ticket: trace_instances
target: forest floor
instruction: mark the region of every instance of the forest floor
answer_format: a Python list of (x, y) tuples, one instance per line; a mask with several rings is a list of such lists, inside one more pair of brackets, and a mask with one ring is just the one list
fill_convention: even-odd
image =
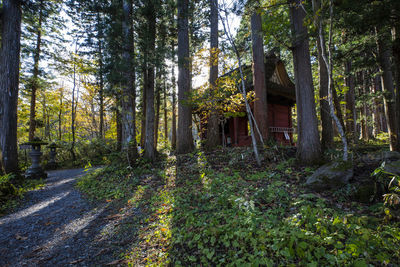
[(375, 153), (376, 149), (360, 152), (361, 160), (355, 168), (355, 177), (349, 185), (340, 189), (321, 193), (312, 192), (304, 186), (305, 180), (317, 168), (297, 166), (295, 162), (295, 150), (279, 148), (265, 149), (262, 153), (263, 160), (261, 168), (257, 166), (251, 150), (246, 148), (230, 148), (207, 152), (199, 150), (183, 156), (160, 153), (156, 163), (151, 164), (140, 158), (131, 167), (120, 161), (85, 172), (81, 169), (50, 172), (45, 188), (28, 193), (22, 208), (0, 219), (0, 266), (229, 266), (400, 266), (400, 221), (389, 217), (380, 195), (361, 203), (355, 197), (355, 193), (378, 164), (367, 163), (371, 156), (365, 157), (366, 153)]
[(125, 252), (126, 248), (113, 238), (113, 222), (108, 219), (115, 207), (110, 203), (96, 203), (88, 201), (74, 187), (78, 178), (85, 173), (83, 169), (70, 169), (72, 170), (51, 171), (46, 181), (46, 186), (42, 189), (35, 190), (27, 193), (21, 207), (16, 211), (6, 216), (0, 218), (0, 266), (94, 266), (117, 263), (121, 252)]
[[(314, 172), (315, 168), (298, 166), (295, 162), (295, 153), (292, 149), (276, 148), (266, 149), (262, 152), (263, 160), (261, 168), (256, 165), (251, 149), (243, 148), (230, 148), (207, 152), (198, 150), (190, 154), (179, 156), (160, 154), (156, 164), (149, 164), (141, 158), (132, 168), (120, 163), (100, 168), (79, 180), (77, 185), (89, 198), (110, 203), (120, 203), (119, 210), (115, 210), (114, 221), (130, 220), (130, 224), (115, 230), (119, 233), (122, 229), (131, 236), (130, 248), (122, 255), (120, 265), (137, 266), (325, 266), (400, 266), (400, 225), (398, 220), (389, 218), (381, 196), (363, 203), (356, 200), (355, 195), (360, 184), (379, 164), (360, 164), (355, 167), (355, 177), (351, 184), (341, 189), (319, 193), (308, 190), (304, 185), (306, 178)], [(136, 208), (141, 216), (132, 216), (129, 211)]]

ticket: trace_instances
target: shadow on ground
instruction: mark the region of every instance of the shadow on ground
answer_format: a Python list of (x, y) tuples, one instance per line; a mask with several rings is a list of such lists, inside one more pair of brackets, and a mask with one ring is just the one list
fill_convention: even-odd
[[(110, 263), (118, 263), (121, 252), (125, 251), (124, 245), (132, 242), (133, 235), (122, 233), (121, 226), (129, 223), (130, 216), (125, 220), (116, 220), (112, 213), (115, 209), (114, 204), (103, 203), (97, 204), (89, 202), (74, 188), (77, 178), (84, 174), (84, 169), (75, 169), (50, 172), (44, 189), (33, 191), (27, 194), (25, 202), (19, 210), (0, 219), (0, 266), (60, 266), (77, 265), (81, 266), (104, 265)], [(135, 216), (140, 212), (133, 208), (125, 212)]]

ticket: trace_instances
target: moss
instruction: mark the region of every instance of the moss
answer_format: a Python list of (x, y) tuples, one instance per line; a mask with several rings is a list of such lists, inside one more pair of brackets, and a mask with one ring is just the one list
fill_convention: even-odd
[(350, 169), (354, 166), (353, 165), (351, 161), (338, 161), (340, 162), (335, 162), (333, 163), (331, 168), (329, 168), (333, 171), (345, 171)]

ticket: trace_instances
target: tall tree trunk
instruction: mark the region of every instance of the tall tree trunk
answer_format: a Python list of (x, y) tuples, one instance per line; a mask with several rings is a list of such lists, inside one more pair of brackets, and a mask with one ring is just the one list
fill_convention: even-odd
[(122, 122), (121, 113), (119, 108), (121, 105), (121, 101), (120, 99), (121, 97), (118, 93), (116, 96), (116, 102), (115, 113), (116, 123), (117, 141), (117, 149), (120, 150), (122, 149)]
[(377, 76), (372, 79), (372, 88), (374, 96), (373, 101), (373, 110), (372, 114), (373, 120), (373, 137), (376, 138), (378, 134), (382, 131), (381, 117), (380, 110), (380, 100), (378, 96), (377, 98), (377, 94), (380, 90), (379, 89), (379, 82), (380, 78)]
[(19, 73), (20, 51), (21, 21), (21, 0), (3, 0), (3, 6), (0, 55), (0, 151), (1, 149), (0, 162), (1, 172), (10, 173), (19, 171), (18, 163), (17, 140), (17, 115), (18, 93)]
[(253, 74), (253, 82), (255, 94), (256, 99), (254, 103), (254, 117), (262, 138), (256, 135), (258, 144), (263, 144), (263, 140), (267, 139), (268, 135), (268, 121), (267, 92), (265, 75), (264, 52), (261, 15), (259, 14), (259, 10), (255, 10), (251, 17), (251, 26), (252, 48), (252, 56), (253, 62), (252, 66)]
[[(328, 89), (328, 98), (330, 110), (330, 114), (336, 126), (342, 140), (343, 148), (343, 161), (348, 161), (348, 145), (347, 140), (343, 126), (340, 121), (335, 112), (333, 101), (332, 93), (334, 89), (333, 82), (333, 74), (332, 67), (333, 69), (332, 50), (332, 42), (333, 30), (332, 32), (333, 24), (333, 0), (329, 0), (329, 6), (330, 16), (329, 31), (328, 56), (323, 45), (321, 46), (322, 50), (322, 56), (324, 60), (328, 73), (329, 78)], [(319, 20), (318, 33), (320, 39), (323, 40), (323, 25), (322, 20)]]
[(327, 70), (322, 58), (321, 46), (321, 42), (319, 38), (317, 38), (318, 58), (319, 68), (319, 72), (320, 100), (321, 125), (322, 127), (321, 142), (322, 150), (326, 150), (333, 147), (333, 139), (334, 133), (332, 121), (329, 111), (330, 107), (329, 108), (329, 103), (327, 99), (328, 97), (328, 82), (329, 78)]
[[(176, 135), (177, 137), (176, 128), (176, 86), (175, 71), (175, 67), (173, 63), (172, 65), (171, 75), (172, 89), (172, 121), (171, 140), (171, 144), (172, 150), (175, 150), (176, 148)], [(175, 61), (175, 47), (173, 42), (172, 44), (173, 62)]]
[[(209, 76), (210, 90), (213, 91), (217, 90), (216, 86), (216, 82), (218, 78), (218, 15), (218, 0), (209, 0), (210, 8), (210, 74)], [(207, 137), (205, 147), (206, 149), (211, 150), (215, 148), (220, 144), (219, 131), (219, 121), (217, 107), (213, 107), (210, 112), (208, 120), (207, 129)]]
[(142, 99), (142, 109), (141, 132), (141, 136), (140, 145), (141, 145), (143, 149), (145, 144), (146, 126), (146, 114), (147, 104), (146, 104), (148, 80), (147, 67), (147, 58), (148, 60), (147, 52), (148, 54), (147, 49), (145, 49), (144, 54), (144, 60), (142, 65), (143, 77)]
[[(400, 151), (400, 10), (396, 9), (397, 13), (397, 19), (394, 26), (392, 30), (393, 35), (393, 59), (394, 57), (396, 76), (395, 74), (396, 86), (396, 94), (395, 92), (396, 99), (395, 106), (396, 112), (397, 132), (397, 136), (396, 151)], [(400, 7), (400, 4), (398, 4), (398, 7)]]
[(188, 0), (178, 0), (178, 64), (179, 68), (178, 85), (178, 128), (177, 149), (177, 153), (182, 154), (188, 153), (192, 151), (194, 147), (193, 144), (193, 139), (191, 125), (192, 127), (192, 109), (188, 102), (188, 95), (190, 91), (190, 80), (189, 57), (188, 19)]
[[(321, 124), (322, 128), (321, 141), (321, 147), (323, 151), (329, 149), (333, 147), (333, 138), (334, 134), (332, 120), (330, 114), (330, 109), (328, 99), (328, 90), (329, 78), (327, 68), (322, 56), (322, 46), (326, 47), (324, 34), (321, 38), (317, 38), (318, 65), (319, 67), (319, 88), (320, 102)], [(321, 5), (319, 0), (312, 1), (313, 9), (315, 20), (314, 22), (317, 27), (318, 25), (318, 20), (316, 15), (320, 13)]]
[(164, 137), (166, 143), (168, 140), (168, 118), (167, 101), (167, 91), (166, 80), (166, 76), (164, 72), (163, 79), (163, 86), (164, 92), (163, 97), (163, 105), (164, 123)]
[[(365, 99), (360, 110), (361, 116), (361, 129), (362, 133), (361, 135), (364, 140), (367, 141), (369, 140), (368, 118), (368, 108), (366, 102), (367, 102), (366, 99)], [(363, 83), (361, 90), (362, 95), (365, 97), (368, 95), (368, 81), (367, 76), (365, 71), (362, 71), (361, 73), (362, 85)]]
[(156, 102), (155, 106), (156, 108), (155, 112), (156, 112), (155, 116), (154, 143), (154, 147), (157, 148), (158, 142), (159, 130), (160, 112), (160, 108), (161, 102), (160, 104), (161, 98), (161, 71), (159, 67), (156, 74)]
[(154, 110), (154, 87), (155, 79), (154, 75), (155, 67), (155, 57), (154, 59), (155, 51), (156, 25), (156, 18), (154, 12), (154, 5), (153, 1), (149, 1), (146, 3), (147, 7), (146, 17), (148, 25), (147, 33), (148, 31), (148, 46), (150, 58), (147, 65), (147, 73), (148, 81), (147, 79), (146, 102), (146, 122), (145, 145), (145, 150), (144, 157), (153, 162), (155, 159), (154, 129), (154, 121), (155, 117)]
[(397, 138), (396, 134), (397, 130), (396, 123), (395, 98), (394, 93), (393, 76), (392, 72), (390, 59), (391, 55), (391, 51), (387, 45), (388, 38), (384, 33), (380, 32), (376, 28), (377, 39), (377, 43), (379, 62), (380, 69), (382, 73), (382, 84), (384, 100), (385, 113), (387, 121), (388, 130), (390, 138), (390, 150), (396, 150)]
[(36, 114), (36, 96), (39, 85), (38, 81), (39, 77), (39, 65), (41, 49), (41, 37), (42, 31), (43, 9), (43, 0), (40, 0), (38, 26), (37, 24), (36, 48), (34, 52), (34, 56), (33, 75), (31, 79), (31, 93), (30, 108), (29, 131), (29, 140), (33, 140), (35, 134), (36, 124), (35, 118)]
[[(261, 164), (261, 161), (258, 150), (257, 143), (255, 135), (255, 131), (254, 128), (258, 128), (254, 119), (250, 106), (249, 102), (247, 100), (247, 95), (245, 81), (245, 77), (243, 71), (243, 67), (240, 55), (230, 31), (229, 23), (224, 23), (228, 21), (228, 16), (225, 11), (225, 19), (222, 18), (221, 14), (219, 14), (224, 30), (225, 34), (235, 53), (238, 63), (239, 67), (240, 79), (240, 86), (238, 83), (237, 85), (243, 98), (244, 104), (245, 102), (246, 112), (250, 128), (250, 134), (252, 142), (253, 150), (257, 164), (260, 168)], [(259, 132), (260, 138), (261, 136)]]
[(345, 114), (346, 122), (346, 130), (347, 134), (351, 140), (355, 143), (356, 143), (357, 136), (356, 131), (356, 119), (355, 96), (355, 86), (354, 75), (351, 74), (352, 69), (352, 65), (350, 60), (345, 63), (345, 83), (348, 88), (348, 90), (345, 95), (346, 105), (346, 110)]
[(100, 16), (100, 12), (97, 12), (98, 37), (98, 51), (99, 69), (98, 73), (99, 79), (99, 128), (99, 134), (98, 134), (100, 139), (103, 139), (105, 134), (104, 133), (104, 84), (103, 71), (104, 73), (103, 66), (103, 40), (102, 42), (103, 35)]
[(318, 126), (316, 113), (314, 93), (310, 59), (308, 34), (307, 29), (304, 25), (305, 12), (301, 6), (300, 8), (301, 0), (288, 0), (291, 5), (290, 10), (290, 16), (292, 31), (292, 35), (294, 39), (292, 50), (293, 55), (296, 93), (297, 115), (298, 129), (297, 156), (299, 161), (304, 164), (313, 164), (319, 162), (321, 158), (321, 149), (318, 130)]
[[(73, 59), (73, 87), (72, 91), (71, 108), (71, 127), (72, 141), (70, 151), (72, 158), (74, 162), (76, 161), (76, 157), (74, 149), (75, 147), (75, 128), (76, 108), (76, 103), (77, 101), (75, 96), (76, 90), (76, 59), (74, 54)], [(77, 54), (77, 44), (75, 47), (75, 54)]]
[(133, 59), (134, 48), (133, 45), (132, 5), (132, 0), (123, 0), (123, 17), (122, 28), (124, 40), (124, 49), (123, 54), (124, 70), (123, 74), (124, 76), (122, 88), (121, 110), (122, 120), (122, 149), (127, 151), (129, 160), (130, 161), (137, 156), (136, 139), (136, 128), (135, 93), (135, 73)]
[(343, 116), (342, 109), (340, 102), (340, 100), (337, 94), (337, 92), (334, 86), (332, 84), (332, 93), (333, 103), (335, 108), (336, 114), (339, 120), (342, 127), (345, 127)]
[(48, 141), (52, 140), (50, 138), (50, 127), (48, 110), (47, 109), (46, 96), (43, 92), (42, 95), (42, 100), (43, 98), (42, 107), (42, 117), (44, 125), (44, 132), (42, 136), (43, 136), (43, 139), (47, 139)]
[(62, 122), (63, 106), (64, 88), (60, 88), (60, 97), (59, 99), (60, 103), (58, 117), (58, 138), (60, 142), (62, 139)]

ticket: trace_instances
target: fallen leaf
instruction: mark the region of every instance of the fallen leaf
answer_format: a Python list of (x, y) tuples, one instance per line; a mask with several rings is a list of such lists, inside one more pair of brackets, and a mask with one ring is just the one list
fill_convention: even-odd
[(99, 251), (99, 252), (94, 255), (94, 257), (96, 257), (109, 250), (111, 249), (108, 248), (106, 248)]
[(105, 218), (109, 220), (110, 220), (118, 218), (122, 216), (121, 214), (112, 214), (114, 215), (110, 215)]
[(122, 263), (123, 260), (121, 259), (117, 259), (119, 260), (115, 260), (105, 265), (109, 266), (116, 265)]
[(78, 259), (70, 262), (70, 264), (76, 264), (83, 261), (85, 259), (82, 258), (80, 259)]
[(22, 240), (23, 241), (28, 239), (28, 237), (21, 236), (21, 235), (17, 233), (15, 236), (16, 239), (18, 240)]

